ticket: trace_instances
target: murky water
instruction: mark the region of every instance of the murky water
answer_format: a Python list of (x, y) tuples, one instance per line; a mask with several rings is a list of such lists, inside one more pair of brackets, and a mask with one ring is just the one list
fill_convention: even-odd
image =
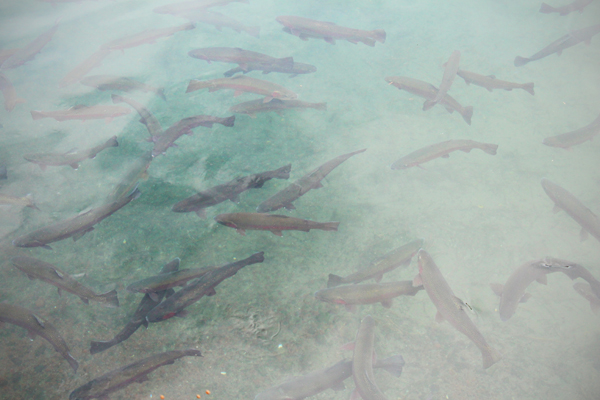
[[(589, 141), (568, 150), (541, 145), (544, 138), (587, 126), (598, 116), (600, 49), (598, 37), (519, 68), (512, 64), (516, 55), (528, 57), (569, 32), (600, 22), (600, 2), (565, 16), (538, 13), (540, 1), (304, 1), (251, 0), (249, 4), (235, 2), (211, 9), (250, 26), (260, 26), (260, 38), (203, 24), (139, 46), (110, 52), (88, 75), (102, 74), (129, 77), (164, 90), (166, 102), (153, 93), (101, 91), (76, 83), (59, 88), (59, 82), (105, 43), (146, 30), (186, 24), (185, 18), (152, 12), (167, 1), (88, 1), (51, 4), (34, 1), (4, 1), (0, 6), (0, 49), (23, 48), (58, 22), (57, 32), (33, 60), (3, 73), (23, 100), (10, 112), (0, 109), (0, 166), (7, 165), (8, 179), (0, 181), (0, 193), (22, 197), (31, 192), (38, 209), (0, 205), (1, 301), (26, 307), (56, 326), (80, 364), (76, 374), (43, 338), (28, 339), (24, 329), (9, 324), (0, 330), (0, 399), (67, 399), (72, 390), (107, 372), (159, 351), (199, 348), (204, 358), (185, 358), (149, 374), (150, 380), (111, 394), (110, 399), (196, 399), (248, 399), (288, 378), (321, 369), (353, 354), (340, 346), (353, 340), (362, 317), (371, 314), (377, 322), (375, 348), (379, 358), (401, 353), (407, 362), (400, 378), (376, 371), (377, 384), (389, 399), (599, 399), (600, 320), (563, 274), (548, 275), (548, 287), (534, 282), (528, 289), (532, 296), (507, 323), (497, 314), (498, 300), (488, 284), (505, 281), (520, 264), (549, 255), (581, 263), (600, 279), (600, 244), (592, 237), (580, 242), (578, 224), (565, 213), (552, 214), (553, 204), (539, 184), (543, 176), (564, 187), (594, 212), (600, 212), (598, 141)], [(110, 105), (113, 92), (142, 102), (165, 129), (183, 118), (201, 114), (229, 117), (229, 106), (261, 97), (250, 92), (233, 98), (231, 90), (185, 92), (190, 79), (213, 80), (237, 65), (193, 59), (186, 54), (192, 49), (217, 46), (242, 48), (317, 66), (317, 72), (290, 78), (288, 74), (251, 72), (247, 75), (277, 83), (297, 93), (300, 101), (327, 102), (327, 110), (293, 110), (249, 116), (237, 113), (234, 127), (199, 128), (153, 161), (138, 187), (142, 195), (75, 242), (69, 239), (50, 244), (54, 250), (15, 248), (11, 243), (14, 238), (100, 205), (140, 156), (153, 148), (135, 110), (108, 123), (101, 119), (78, 121), (33, 120), (30, 111), (64, 110), (77, 105)], [(484, 371), (480, 351), (448, 323), (435, 323), (436, 310), (426, 292), (396, 299), (389, 310), (379, 304), (358, 306), (358, 313), (314, 299), (314, 292), (326, 286), (329, 273), (347, 275), (394, 248), (421, 237), (455, 294), (475, 308), (470, 317), (487, 340), (504, 358)], [(126, 341), (98, 355), (88, 353), (91, 340), (110, 340), (127, 322), (143, 296), (125, 291), (127, 284), (157, 273), (164, 264), (179, 256), (182, 269), (225, 264), (264, 250), (265, 263), (248, 266), (216, 287), (216, 296), (205, 297), (188, 309), (190, 315), (141, 328)], [(280, 210), (276, 213), (317, 221), (340, 221), (339, 231), (285, 231), (282, 238), (267, 231), (248, 230), (245, 236), (212, 220), (218, 213), (253, 212), (261, 202), (330, 159), (365, 147), (367, 151), (344, 162), (323, 180), (323, 188), (309, 192), (294, 202), (296, 211)], [(512, 82), (535, 84), (535, 97), (522, 90), (490, 92), (456, 77), (449, 93), (463, 105), (473, 105), (472, 125), (440, 106), (423, 113), (422, 98), (387, 84), (385, 76), (407, 76), (439, 86), (447, 59), (454, 50), (461, 51), (460, 68)], [(274, 179), (241, 194), (239, 204), (228, 201), (207, 209), (208, 218), (171, 212), (172, 205), (190, 195), (238, 177), (274, 169), (292, 163), (290, 181)], [(77, 297), (38, 280), (30, 280), (7, 260), (17, 255), (28, 255), (56, 265), (99, 293), (117, 289), (121, 308), (84, 305)], [(364, 30), (385, 29), (387, 40), (372, 47), (340, 40), (334, 46), (320, 39), (303, 40), (282, 31), (277, 16), (295, 15)], [(402, 156), (427, 145), (451, 139), (469, 139), (498, 145), (497, 155), (458, 152), (406, 170), (390, 170), (390, 165)], [(24, 154), (88, 149), (116, 135), (120, 146), (106, 149), (74, 169), (67, 166), (41, 168), (23, 158)], [(419, 272), (415, 258), (410, 265), (385, 275), (383, 281), (411, 280)], [(355, 383), (348, 378), (345, 391), (326, 390), (315, 399), (348, 399)]]

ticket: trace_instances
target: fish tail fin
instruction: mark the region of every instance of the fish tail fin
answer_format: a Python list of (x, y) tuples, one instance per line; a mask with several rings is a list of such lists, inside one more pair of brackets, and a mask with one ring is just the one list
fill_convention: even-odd
[(119, 145), (118, 141), (117, 140), (117, 136), (112, 136), (106, 143), (106, 147), (118, 147)]
[(553, 7), (549, 5), (546, 3), (542, 3), (539, 12), (541, 13), (545, 13), (547, 14), (550, 13), (558, 11)]
[(522, 89), (526, 91), (532, 95), (535, 95), (534, 90), (534, 84), (535, 83), (531, 82), (523, 85)]
[(482, 146), (482, 150), (487, 153), (491, 155), (496, 155), (497, 153), (497, 151), (498, 145), (494, 144), (484, 144), (484, 146)]
[(343, 282), (343, 278), (340, 276), (333, 274), (329, 274), (327, 285), (328, 288), (335, 287), (341, 285)]
[(502, 357), (498, 351), (490, 346), (485, 347), (487, 348), (482, 349), (483, 362), (483, 366), (485, 370), (486, 369), (502, 359)]
[(230, 127), (234, 126), (235, 118), (235, 116), (229, 116), (231, 117), (223, 118), (221, 122), (220, 122), (223, 126)]
[(106, 341), (102, 342), (98, 341), (91, 341), (90, 348), (90, 354), (96, 354), (102, 352), (115, 345), (115, 344), (117, 344), (112, 341)]
[(260, 27), (247, 27), (243, 30), (251, 36), (257, 38), (261, 37), (260, 36)]
[(156, 91), (156, 95), (157, 95), (162, 99), (165, 101), (167, 101), (167, 99), (164, 93), (164, 88), (158, 88)]
[(321, 110), (327, 110), (327, 103), (323, 102), (324, 103), (315, 103), (313, 107), (314, 109)]
[(191, 80), (186, 90), (186, 93), (210, 87), (210, 83), (208, 81), (192, 80)]
[(277, 63), (281, 68), (288, 69), (292, 69), (294, 65), (294, 62), (293, 57), (286, 57), (284, 58), (280, 58)]
[(430, 109), (438, 103), (432, 100), (426, 100), (423, 104), (422, 110), (425, 111), (429, 110)]
[(373, 36), (375, 40), (381, 43), (385, 43), (386, 37), (386, 33), (384, 30), (380, 29), (377, 29), (372, 31)]
[(44, 118), (44, 116), (42, 112), (33, 110), (32, 109), (31, 113), (33, 120), (38, 120)]
[(384, 359), (379, 360), (372, 366), (383, 369), (392, 375), (396, 377), (400, 377), (402, 372), (403, 366), (406, 364), (402, 356), (398, 354), (399, 355), (394, 355)]
[(514, 61), (514, 65), (518, 67), (527, 64), (530, 60), (527, 58), (522, 57), (518, 56), (517, 56)]
[(116, 290), (112, 290), (112, 291), (102, 294), (101, 294), (97, 296), (97, 300), (105, 305), (106, 307), (117, 308), (119, 307), (119, 301), (117, 296), (117, 292)]
[(113, 103), (116, 104), (124, 102), (124, 98), (121, 96), (116, 94), (112, 94), (111, 97)]
[(276, 170), (276, 172), (273, 177), (279, 179), (289, 179), (292, 164), (290, 163)]
[(320, 224), (319, 230), (320, 229), (327, 231), (337, 231), (339, 226), (340, 222), (327, 222)]
[(28, 193), (25, 197), (28, 201), (27, 207), (34, 208), (32, 209), (41, 210), (35, 205), (34, 201), (34, 198), (32, 194), (30, 193)]
[(77, 372), (77, 371), (79, 364), (68, 352), (65, 356), (66, 359), (74, 371)]
[(462, 115), (463, 118), (468, 125), (471, 125), (471, 120), (473, 113), (473, 107), (471, 106), (467, 106), (466, 108), (465, 106), (464, 112)]

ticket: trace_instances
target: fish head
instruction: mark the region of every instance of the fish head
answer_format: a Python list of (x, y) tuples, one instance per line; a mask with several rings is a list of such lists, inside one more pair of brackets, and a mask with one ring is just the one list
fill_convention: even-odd
[(274, 98), (274, 99), (287, 100), (292, 100), (297, 98), (297, 96), (295, 93), (291, 92), (273, 91), (270, 96)]
[(276, 18), (276, 21), (285, 26), (289, 28), (292, 25), (289, 17), (287, 16), (280, 16)]

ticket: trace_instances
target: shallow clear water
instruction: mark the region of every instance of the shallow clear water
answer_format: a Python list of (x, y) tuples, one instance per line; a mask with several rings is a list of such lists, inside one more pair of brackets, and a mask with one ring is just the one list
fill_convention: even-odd
[[(200, 47), (238, 47), (317, 66), (317, 72), (289, 79), (288, 74), (250, 72), (248, 76), (269, 80), (297, 92), (300, 100), (327, 103), (327, 111), (311, 110), (259, 114), (255, 119), (238, 113), (234, 127), (198, 128), (152, 162), (146, 179), (139, 182), (141, 197), (103, 221), (76, 243), (69, 239), (51, 244), (54, 250), (15, 248), (12, 239), (101, 204), (137, 158), (153, 148), (135, 110), (106, 124), (102, 119), (79, 121), (32, 120), (30, 110), (63, 110), (78, 104), (111, 104), (111, 91), (101, 91), (76, 83), (59, 89), (59, 81), (104, 43), (148, 29), (182, 25), (186, 19), (151, 11), (167, 1), (89, 1), (51, 4), (32, 1), (0, 3), (0, 49), (22, 48), (59, 21), (57, 33), (33, 60), (4, 73), (25, 101), (10, 112), (0, 109), (0, 164), (8, 167), (8, 179), (0, 181), (0, 193), (21, 196), (31, 192), (39, 209), (0, 205), (1, 301), (26, 307), (55, 325), (81, 365), (77, 373), (40, 337), (31, 342), (22, 328), (7, 324), (0, 332), (0, 399), (66, 399), (72, 390), (109, 371), (156, 352), (198, 347), (204, 358), (185, 358), (149, 374), (150, 380), (109, 395), (111, 399), (196, 399), (248, 399), (294, 375), (303, 375), (353, 355), (340, 347), (353, 340), (362, 317), (371, 314), (377, 321), (375, 349), (379, 358), (401, 353), (407, 363), (400, 378), (376, 371), (377, 384), (389, 399), (600, 399), (600, 320), (563, 274), (548, 275), (548, 287), (534, 282), (528, 290), (533, 296), (505, 323), (497, 314), (498, 301), (488, 284), (505, 281), (518, 265), (549, 255), (581, 263), (600, 279), (600, 244), (594, 237), (579, 241), (579, 225), (563, 212), (552, 214), (553, 205), (539, 183), (544, 176), (567, 189), (593, 211), (600, 213), (599, 141), (586, 142), (567, 150), (541, 145), (544, 138), (581, 128), (597, 118), (600, 88), (600, 39), (596, 36), (589, 47), (582, 43), (519, 68), (513, 65), (514, 56), (530, 56), (567, 33), (600, 22), (600, 1), (567, 16), (538, 13), (540, 1), (304, 1), (253, 0), (212, 9), (260, 29), (260, 38), (204, 24), (140, 46), (112, 52), (87, 75), (106, 74), (130, 77), (165, 90), (166, 102), (152, 93), (118, 93), (143, 103), (166, 128), (186, 117), (201, 114), (229, 117), (229, 106), (260, 97), (250, 93), (233, 98), (231, 90), (184, 92), (191, 79), (216, 79), (235, 65), (197, 60), (186, 53)], [(484, 371), (480, 351), (448, 323), (435, 323), (436, 309), (425, 292), (396, 299), (389, 310), (379, 304), (359, 306), (357, 314), (346, 312), (345, 307), (316, 301), (313, 292), (326, 286), (328, 274), (348, 275), (389, 250), (420, 237), (455, 293), (477, 311), (470, 316), (489, 343), (501, 353), (504, 359)], [(143, 296), (125, 291), (130, 282), (152, 275), (174, 257), (181, 257), (181, 268), (221, 265), (264, 250), (265, 263), (248, 266), (216, 287), (217, 296), (205, 297), (188, 309), (190, 315), (141, 328), (126, 341), (93, 357), (89, 352), (90, 340), (110, 340), (127, 322)], [(219, 213), (252, 212), (259, 203), (328, 160), (363, 147), (368, 151), (350, 158), (325, 178), (322, 189), (312, 190), (294, 202), (297, 210), (277, 213), (318, 221), (340, 221), (339, 231), (285, 231), (282, 238), (267, 231), (248, 231), (244, 237), (212, 220)], [(471, 126), (441, 106), (422, 112), (423, 99), (385, 83), (386, 76), (408, 76), (439, 86), (444, 70), (441, 66), (455, 49), (461, 52), (460, 68), (512, 82), (535, 82), (535, 97), (521, 90), (491, 92), (456, 78), (449, 93), (462, 104), (475, 107)], [(116, 309), (84, 304), (68, 292), (59, 297), (54, 286), (31, 280), (6, 261), (17, 255), (31, 255), (72, 274), (87, 273), (79, 281), (99, 292), (117, 289), (122, 307)], [(172, 205), (190, 195), (241, 176), (274, 169), (292, 162), (291, 181), (275, 180), (241, 194), (239, 205), (228, 201), (208, 209), (208, 220), (171, 211)], [(334, 46), (319, 39), (304, 41), (282, 31), (276, 16), (296, 15), (359, 29), (385, 29), (388, 40), (370, 47), (341, 40)], [(448, 139), (469, 139), (499, 145), (495, 157), (476, 149), (429, 161), (420, 168), (390, 170), (392, 162), (416, 149)], [(62, 152), (94, 146), (117, 134), (120, 146), (105, 150), (75, 170), (67, 166), (41, 168), (23, 159), (25, 153)], [(410, 280), (419, 272), (415, 258), (409, 266), (384, 275), (384, 281)], [(345, 391), (326, 390), (315, 399), (347, 399), (355, 385), (348, 378)]]

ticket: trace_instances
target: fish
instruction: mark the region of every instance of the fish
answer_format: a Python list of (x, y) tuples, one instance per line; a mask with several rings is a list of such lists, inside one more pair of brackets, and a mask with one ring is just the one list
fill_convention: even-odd
[[(146, 314), (162, 301), (165, 296), (170, 296), (175, 293), (173, 289), (155, 292), (155, 300), (152, 299), (149, 294), (145, 294), (133, 315), (128, 322), (114, 338), (108, 341), (91, 341), (90, 346), (90, 354), (93, 355), (104, 351), (128, 339), (139, 327), (143, 325), (147, 327)], [(160, 271), (159, 275), (173, 273), (179, 269), (180, 259), (176, 258), (163, 266)]]
[(264, 252), (258, 252), (245, 259), (221, 266), (210, 271), (195, 281), (187, 285), (171, 296), (163, 301), (147, 314), (146, 320), (151, 323), (159, 322), (176, 316), (184, 318), (187, 314), (187, 307), (196, 302), (205, 296), (212, 296), (216, 294), (215, 287), (226, 279), (235, 275), (238, 271), (246, 266), (264, 262)]
[(139, 157), (133, 162), (124, 176), (107, 197), (106, 202), (113, 202), (125, 196), (133, 190), (141, 179), (144, 179), (148, 177), (147, 171), (153, 158), (151, 151), (147, 151)]
[(0, 302), (0, 322), (10, 323), (21, 327), (27, 330), (30, 338), (33, 338), (38, 335), (50, 343), (59, 354), (68, 362), (72, 369), (76, 372), (78, 368), (78, 362), (73, 358), (65, 341), (54, 326), (51, 323), (35, 314), (31, 311), (23, 307), (2, 302)]
[(75, 83), (79, 82), (83, 77), (93, 69), (101, 65), (103, 60), (112, 52), (108, 49), (101, 48), (98, 50), (89, 57), (83, 61), (66, 74), (67, 75), (60, 80), (58, 87), (63, 88)]
[(371, 47), (375, 47), (375, 42), (385, 43), (386, 37), (385, 31), (381, 29), (377, 29), (369, 31), (350, 28), (339, 26), (332, 22), (320, 21), (294, 16), (279, 16), (275, 20), (283, 25), (284, 32), (297, 36), (302, 40), (306, 41), (310, 38), (316, 38), (323, 39), (326, 43), (335, 44), (335, 40), (346, 40), (354, 44), (361, 42)]
[(61, 166), (68, 165), (75, 170), (79, 168), (79, 163), (87, 159), (92, 159), (96, 157), (96, 155), (105, 149), (118, 146), (117, 136), (114, 136), (104, 143), (91, 148), (79, 151), (72, 151), (65, 153), (32, 153), (23, 155), (24, 159), (35, 164), (38, 164), (43, 171), (46, 170), (47, 166)]
[(22, 197), (13, 196), (5, 194), (0, 194), (0, 204), (14, 205), (24, 207), (29, 207), (38, 210), (40, 209), (35, 205), (34, 200), (32, 194), (27, 194), (26, 196)]
[(562, 264), (565, 268), (562, 268), (560, 272), (562, 272), (566, 275), (573, 280), (580, 278), (584, 279), (588, 284), (592, 292), (600, 299), (600, 281), (595, 278), (588, 269), (579, 264), (570, 261), (558, 259), (552, 259), (556, 263)]
[(254, 93), (265, 96), (263, 102), (267, 103), (273, 99), (292, 100), (297, 98), (297, 94), (282, 86), (268, 81), (252, 78), (242, 75), (237, 75), (230, 78), (221, 78), (205, 81), (191, 80), (187, 88), (186, 93), (206, 88), (209, 88), (209, 92), (212, 92), (223, 89), (231, 89), (235, 91), (234, 96), (236, 97), (245, 92)]
[(413, 286), (418, 286), (423, 285), (431, 300), (437, 309), (436, 321), (440, 322), (446, 319), (456, 329), (461, 333), (468, 337), (480, 350), (482, 355), (484, 369), (488, 368), (497, 362), (502, 358), (498, 351), (489, 345), (466, 313), (466, 305), (463, 301), (456, 297), (439, 269), (431, 257), (425, 250), (421, 249), (418, 254), (419, 273), (413, 281)]
[(17, 247), (42, 247), (49, 250), (53, 250), (48, 244), (72, 237), (75, 242), (88, 232), (92, 231), (95, 225), (111, 215), (132, 201), (140, 196), (140, 192), (137, 188), (127, 196), (120, 198), (114, 202), (105, 204), (96, 208), (85, 211), (73, 217), (56, 222), (19, 237), (13, 240), (12, 244)]
[(152, 151), (152, 156), (156, 157), (162, 154), (165, 154), (168, 148), (176, 146), (175, 141), (184, 134), (188, 135), (192, 135), (193, 133), (192, 129), (201, 126), (211, 128), (215, 122), (228, 127), (234, 126), (235, 116), (223, 118), (207, 115), (198, 115), (182, 119), (159, 135), (151, 138), (150, 141), (154, 142), (154, 147)]
[[(352, 376), (352, 361), (344, 359), (329, 367), (315, 371), (303, 376), (291, 377), (281, 384), (259, 393), (254, 400), (302, 400), (308, 397), (313, 396), (330, 388), (335, 391), (340, 391), (346, 389), (343, 381)], [(400, 355), (395, 355), (385, 359), (377, 360), (373, 363), (373, 368), (382, 368), (394, 376), (399, 377), (405, 364), (403, 357)]]
[(485, 153), (496, 156), (498, 145), (494, 144), (478, 142), (470, 140), (449, 140), (421, 148), (407, 155), (402, 157), (391, 165), (391, 169), (396, 170), (410, 168), (440, 157), (444, 158), (448, 158), (450, 153), (459, 150), (468, 153), (475, 148), (482, 149)]
[(563, 36), (528, 58), (517, 56), (514, 61), (514, 65), (517, 67), (522, 66), (530, 62), (544, 58), (555, 53), (559, 56), (562, 54), (562, 51), (579, 43), (583, 42), (588, 45), (591, 43), (591, 38), (600, 32), (600, 24), (595, 25), (578, 30), (573, 31)]
[(302, 63), (298, 62), (294, 62), (291, 68), (282, 68), (276, 65), (254, 64), (250, 63), (245, 66), (245, 68), (239, 67), (234, 68), (225, 72), (223, 76), (230, 77), (237, 73), (241, 72), (245, 74), (249, 72), (257, 70), (261, 70), (263, 74), (267, 74), (272, 72), (285, 73), (289, 73), (291, 78), (295, 77), (300, 74), (305, 74), (312, 73), (316, 72), (317, 68), (310, 64)]
[(348, 311), (355, 312), (357, 304), (368, 304), (381, 303), (384, 308), (391, 308), (393, 298), (398, 297), (403, 295), (412, 296), (416, 295), (424, 287), (414, 287), (411, 281), (399, 281), (395, 282), (368, 284), (363, 284), (340, 286), (330, 288), (322, 289), (316, 292), (315, 296), (318, 300), (331, 303), (344, 305)]
[(0, 91), (2, 92), (4, 99), (4, 107), (8, 112), (12, 111), (17, 104), (24, 103), (27, 101), (23, 98), (19, 98), (13, 85), (3, 73), (0, 73)]
[(531, 95), (535, 95), (534, 90), (534, 83), (532, 82), (520, 84), (497, 79), (494, 75), (490, 75), (486, 76), (472, 72), (459, 69), (457, 75), (464, 79), (465, 83), (468, 85), (472, 83), (475, 85), (485, 88), (491, 92), (495, 89), (502, 89), (510, 92), (513, 89), (522, 89), (531, 94)]
[(413, 258), (424, 244), (424, 239), (418, 239), (394, 249), (380, 257), (369, 265), (350, 275), (343, 277), (330, 273), (326, 287), (330, 288), (344, 284), (355, 283), (359, 283), (371, 279), (375, 279), (378, 284), (383, 277), (384, 274), (402, 266), (408, 266)]
[(0, 65), (0, 70), (6, 70), (18, 67), (34, 59), (37, 54), (45, 47), (45, 45), (51, 41), (59, 26), (57, 21), (49, 30), (43, 33), (30, 43), (24, 47), (19, 49), (15, 52)]
[(352, 361), (352, 376), (356, 386), (355, 390), (363, 400), (387, 400), (387, 398), (377, 385), (375, 379), (373, 371), (373, 361), (375, 357), (374, 344), (376, 323), (372, 316), (366, 315), (360, 323), (356, 336)]
[(102, 294), (97, 294), (89, 288), (81, 284), (68, 274), (52, 264), (44, 262), (35, 258), (27, 256), (20, 256), (12, 259), (11, 262), (16, 268), (25, 273), (30, 280), (38, 279), (57, 287), (60, 297), (62, 289), (79, 297), (84, 304), (89, 304), (89, 301), (95, 301), (106, 307), (117, 308), (119, 305), (116, 289)]
[(423, 110), (425, 111), (431, 108), (437, 104), (445, 97), (453, 82), (457, 74), (459, 68), (460, 58), (461, 53), (456, 49), (451, 55), (449, 59), (445, 64), (445, 68), (441, 84), (433, 100), (427, 99), (423, 106)]
[(536, 281), (547, 286), (547, 274), (557, 272), (563, 272), (571, 267), (571, 263), (566, 261), (549, 257), (546, 258), (527, 262), (522, 265), (513, 272), (504, 285), (493, 283), (490, 286), (496, 295), (500, 296), (500, 303), (498, 309), (501, 320), (506, 321), (514, 315), (519, 304), (527, 301), (532, 296), (525, 291), (531, 283)]
[(593, 0), (576, 0), (567, 5), (555, 8), (551, 6), (546, 3), (542, 3), (539, 12), (549, 14), (554, 12), (558, 13), (562, 16), (565, 16), (571, 13), (571, 12), (578, 11), (582, 13), (584, 8), (591, 4)]
[(114, 118), (126, 115), (132, 112), (130, 109), (124, 107), (107, 105), (96, 105), (92, 106), (76, 105), (67, 110), (51, 111), (38, 111), (32, 110), (31, 113), (33, 120), (38, 120), (44, 118), (52, 118), (60, 122), (68, 120), (80, 120), (84, 121), (94, 119), (105, 119), (106, 123), (111, 122)]
[(136, 47), (145, 44), (153, 44), (160, 38), (171, 36), (180, 31), (195, 29), (195, 25), (192, 23), (187, 23), (182, 25), (172, 27), (152, 29), (145, 30), (136, 34), (123, 37), (109, 42), (102, 45), (100, 49), (111, 50), (109, 51), (119, 50), (123, 51), (128, 48)]
[(238, 33), (245, 32), (251, 36), (259, 39), (260, 31), (260, 27), (256, 26), (246, 26), (239, 21), (235, 19), (214, 11), (209, 11), (205, 9), (197, 9), (181, 13), (174, 13), (173, 15), (179, 16), (187, 19), (195, 23), (202, 23), (215, 26), (217, 30), (221, 31), (224, 27), (232, 29)]
[(116, 104), (122, 103), (126, 103), (133, 107), (136, 110), (140, 116), (140, 123), (145, 125), (150, 135), (150, 137), (154, 137), (162, 134), (164, 131), (161, 124), (151, 112), (145, 107), (140, 103), (132, 99), (121, 96), (120, 95), (112, 94), (111, 97), (113, 103)]
[(12, 49), (0, 49), (0, 64), (1, 66), (4, 62), (5, 61), (18, 51), (21, 49), (17, 48), (14, 48)]
[(586, 126), (569, 132), (544, 139), (543, 144), (548, 146), (568, 149), (573, 146), (583, 143), (588, 140), (592, 140), (596, 135), (600, 134), (600, 114), (596, 119)]
[(216, 6), (223, 6), (228, 4), (232, 2), (249, 3), (249, 0), (192, 0), (190, 1), (186, 1), (175, 3), (168, 4), (164, 6), (157, 7), (152, 10), (156, 13), (165, 14), (180, 15), (185, 12), (194, 10), (210, 8)]
[[(395, 76), (386, 77), (385, 80), (388, 84), (396, 87), (401, 90), (405, 90), (411, 93), (429, 100), (435, 99), (438, 89), (434, 86), (426, 82), (411, 78)], [(463, 118), (468, 125), (471, 125), (471, 120), (473, 112), (473, 107), (471, 106), (464, 107), (448, 94), (446, 94), (441, 100), (440, 102), (446, 109), (450, 113), (457, 111)]]
[(256, 113), (267, 112), (274, 112), (282, 117), (283, 111), (291, 109), (301, 109), (312, 108), (318, 110), (327, 110), (327, 103), (310, 103), (297, 100), (284, 100), (274, 99), (267, 103), (265, 103), (260, 99), (258, 100), (253, 100), (234, 105), (229, 110), (230, 112), (237, 113), (246, 114), (252, 118), (256, 118)]
[(543, 188), (546, 193), (555, 204), (554, 211), (557, 212), (561, 209), (564, 211), (582, 227), (580, 234), (581, 240), (585, 240), (590, 234), (600, 241), (600, 220), (596, 214), (586, 207), (576, 198), (569, 192), (565, 189), (543, 177), (541, 183)]
[(0, 165), (0, 179), (7, 179), (7, 167), (4, 165)]
[(80, 83), (84, 85), (96, 88), (101, 91), (114, 90), (118, 90), (128, 92), (134, 91), (153, 92), (162, 99), (166, 101), (163, 88), (157, 88), (143, 83), (130, 78), (107, 75), (93, 75), (81, 79)]
[(185, 287), (190, 280), (199, 278), (218, 267), (210, 266), (209, 267), (195, 268), (174, 271), (169, 273), (165, 273), (134, 282), (126, 287), (129, 292), (136, 293), (136, 292), (148, 294), (152, 300), (157, 301), (159, 300), (159, 293), (178, 286)]
[(288, 179), (291, 168), (291, 163), (275, 170), (259, 173), (237, 178), (224, 184), (218, 185), (189, 197), (177, 203), (172, 207), (172, 211), (177, 212), (195, 212), (201, 219), (206, 219), (206, 208), (220, 203), (224, 201), (229, 200), (236, 203), (239, 202), (239, 195), (245, 191), (254, 188), (260, 188), (268, 181), (273, 178), (280, 179)]
[(600, 314), (600, 299), (593, 292), (590, 285), (587, 283), (582, 282), (578, 282), (573, 285), (573, 287), (577, 293), (590, 302), (590, 307), (592, 311), (596, 314)]
[(135, 382), (142, 383), (149, 379), (147, 375), (162, 366), (172, 364), (178, 359), (187, 356), (202, 357), (201, 350), (191, 349), (187, 350), (177, 350), (160, 353), (151, 356), (137, 361), (124, 367), (116, 369), (90, 381), (71, 392), (69, 396), (69, 400), (85, 400), (97, 398), (102, 400), (108, 399), (108, 395), (125, 387)]
[(219, 214), (214, 219), (218, 223), (235, 229), (240, 235), (245, 236), (245, 230), (267, 230), (278, 236), (282, 236), (282, 230), (296, 230), (308, 232), (312, 229), (317, 229), (327, 231), (338, 231), (339, 222), (318, 222), (291, 217), (283, 215), (272, 215), (261, 213), (231, 213), (229, 214)]
[(295, 206), (291, 203), (312, 189), (318, 189), (322, 187), (321, 181), (332, 171), (338, 166), (349, 158), (355, 155), (366, 151), (366, 148), (339, 156), (328, 161), (297, 180), (293, 183), (258, 205), (255, 211), (262, 213), (277, 210), (281, 208), (285, 208), (289, 210), (295, 209)]
[(200, 48), (192, 50), (187, 54), (191, 57), (206, 61), (210, 64), (213, 61), (238, 64), (241, 69), (246, 71), (250, 64), (255, 68), (275, 66), (285, 69), (291, 69), (294, 64), (293, 57), (275, 58), (262, 53), (246, 50), (240, 48), (220, 47), (211, 47), (207, 48)]

